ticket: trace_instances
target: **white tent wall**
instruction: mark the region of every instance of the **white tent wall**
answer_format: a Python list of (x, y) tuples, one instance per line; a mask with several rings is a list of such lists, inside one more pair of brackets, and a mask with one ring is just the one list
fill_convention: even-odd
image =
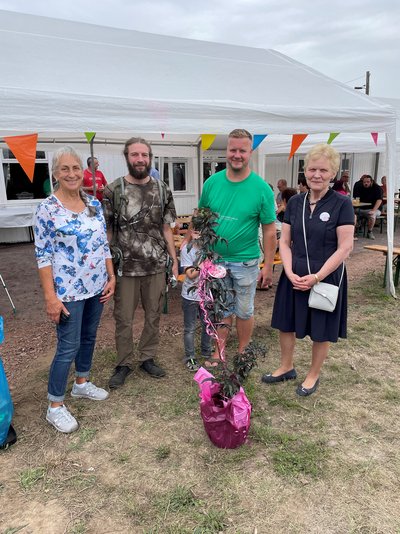
[[(395, 173), (396, 114), (391, 106), (373, 100), (330, 78), (275, 51), (198, 41), (105, 27), (0, 11), (0, 70), (0, 137), (33, 132), (49, 137), (59, 132), (81, 138), (82, 132), (93, 131), (103, 137), (118, 135), (124, 139), (137, 131), (154, 138), (162, 132), (181, 135), (185, 138), (203, 133), (224, 134), (237, 127), (243, 127), (255, 134), (279, 134), (336, 132), (369, 134), (375, 132), (386, 134), (388, 197), (393, 197)], [(388, 253), (391, 258), (393, 243), (393, 225), (388, 224)], [(154, 72), (158, 76), (154, 83), (137, 83), (138, 71), (142, 80), (154, 80)], [(395, 294), (391, 270), (387, 287)], [(232, 84), (232, 72), (239, 73)], [(81, 68), (85, 78), (76, 76)]]
[[(12, 243), (29, 241), (32, 237), (28, 227), (32, 225), (33, 216), (40, 199), (24, 200), (7, 200), (4, 175), (2, 150), (8, 147), (1, 142), (0, 149), (0, 243)], [(153, 143), (154, 159), (164, 162), (177, 160), (186, 162), (186, 190), (174, 192), (175, 203), (178, 214), (190, 214), (197, 205), (199, 194), (198, 165), (198, 146), (191, 143), (183, 145), (159, 144)], [(99, 143), (94, 145), (95, 155), (99, 160), (101, 169), (109, 183), (121, 176), (126, 174), (126, 165), (123, 150), (124, 143), (115, 141), (112, 143)], [(46, 152), (49, 172), (51, 176), (51, 163), (54, 152), (60, 147), (66, 144), (73, 146), (81, 157), (84, 167), (90, 154), (89, 144), (72, 142), (66, 139), (65, 143), (38, 143), (37, 150)]]

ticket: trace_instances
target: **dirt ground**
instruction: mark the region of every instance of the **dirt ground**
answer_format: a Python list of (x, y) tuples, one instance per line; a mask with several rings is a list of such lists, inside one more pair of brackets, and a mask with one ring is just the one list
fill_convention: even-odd
[[(0, 270), (17, 310), (14, 315), (5, 291), (0, 286), (0, 313), (4, 318), (5, 341), (0, 350), (12, 393), (15, 409), (14, 424), (21, 440), (10, 458), (10, 474), (0, 478), (0, 500), (5, 499), (0, 506), (0, 532), (10, 534), (19, 531), (30, 533), (103, 533), (120, 532), (177, 534), (189, 531), (175, 527), (144, 530), (140, 525), (149, 521), (146, 500), (152, 501), (174, 482), (174, 474), (201, 493), (203, 499), (220, 504), (223, 495), (229, 503), (240, 487), (229, 462), (241, 461), (248, 466), (250, 455), (259, 454), (256, 446), (239, 450), (236, 456), (220, 456), (199, 431), (198, 401), (195, 396), (180, 392), (180, 384), (190, 387), (191, 378), (181, 364), (182, 348), (182, 322), (179, 288), (169, 291), (169, 314), (161, 316), (160, 361), (169, 376), (161, 384), (135, 373), (130, 385), (117, 393), (99, 412), (78, 402), (75, 408), (82, 422), (82, 428), (76, 436), (60, 436), (45, 423), (47, 373), (55, 345), (54, 327), (46, 318), (32, 244), (0, 246)], [(328, 506), (321, 497), (320, 504), (307, 477), (301, 483), (298, 523), (286, 531), (284, 525), (292, 521), (280, 495), (295, 498), (278, 476), (270, 475), (270, 488), (257, 487), (264, 483), (257, 475), (258, 467), (248, 474), (260, 499), (254, 501), (255, 510), (243, 512), (246, 529), (227, 528), (229, 532), (255, 532), (251, 518), (256, 516), (260, 524), (268, 523), (259, 507), (265, 491), (275, 511), (274, 524), (257, 532), (303, 532), (310, 519), (306, 515), (306, 509), (313, 515), (311, 532), (349, 532), (347, 516), (339, 512), (344, 502), (332, 500), (327, 514), (332, 527), (323, 529), (317, 511)], [(105, 385), (113, 367), (109, 354), (114, 350), (114, 324), (111, 304), (105, 308), (98, 334), (94, 373), (99, 385)], [(367, 239), (359, 239), (347, 264), (349, 285), (375, 271), (383, 277), (384, 255), (364, 250)], [(269, 291), (256, 291), (256, 335), (268, 328), (280, 267), (274, 273), (274, 288)], [(312, 423), (312, 405), (297, 412), (297, 405), (289, 403), (279, 414), (280, 422), (294, 429), (300, 417), (305, 428)], [(367, 524), (375, 496), (366, 495), (365, 510), (354, 505), (355, 524)], [(356, 352), (342, 358), (348, 372), (353, 374), (366, 357)], [(330, 448), (343, 450), (349, 443), (339, 444), (340, 428), (335, 429), (327, 444)], [(28, 472), (37, 486), (23, 490), (16, 474)], [(387, 478), (385, 482), (387, 491), (375, 514), (381, 512), (397, 483)], [(257, 426), (258, 412), (254, 422), (254, 437), (270, 439), (263, 434), (270, 417)], [(170, 516), (170, 508), (154, 501), (160, 522)], [(195, 467), (204, 460), (204, 481), (195, 482)], [(146, 462), (141, 461), (141, 446), (147, 446), (159, 458), (148, 457)], [(370, 417), (363, 407), (363, 400), (357, 399), (358, 412), (354, 415), (355, 419)], [(135, 319), (134, 337), (140, 333), (143, 314), (139, 308)], [(355, 492), (362, 492), (364, 482), (357, 466), (357, 480), (351, 480), (351, 484), (359, 484)], [(176, 405), (168, 406), (164, 399), (170, 392), (178, 397)], [(256, 456), (263, 471), (270, 472), (269, 460)], [(350, 453), (346, 451), (346, 462), (361, 444), (356, 436)], [(265, 391), (257, 389), (255, 394), (260, 406), (264, 403)], [(98, 483), (110, 492), (108, 497), (95, 489)], [(218, 483), (223, 488), (230, 485), (232, 492), (218, 493)], [(391, 532), (393, 521), (388, 511), (389, 527), (378, 532)], [(122, 494), (116, 482), (119, 477), (125, 478)], [(385, 243), (385, 236), (378, 233), (375, 243)], [(213, 476), (217, 492), (213, 493), (209, 483)], [(338, 527), (334, 528), (333, 518), (340, 513)], [(377, 532), (379, 530), (350, 530), (355, 533)], [(243, 502), (251, 502), (251, 493), (243, 495)], [(175, 427), (175, 417), (182, 418), (181, 427)], [(46, 477), (36, 465), (46, 465)], [(331, 373), (336, 373), (337, 362), (332, 362)], [(140, 445), (130, 436), (140, 434)], [(219, 532), (211, 527), (197, 532)], [(373, 525), (380, 524), (380, 517), (371, 519)], [(390, 402), (397, 402), (397, 396), (392, 392)], [(270, 397), (270, 406), (277, 402), (277, 397)], [(164, 454), (172, 456), (162, 465)], [(341, 408), (346, 415), (349, 411), (347, 404)], [(77, 516), (72, 518), (71, 503)], [(338, 395), (337, 406), (344, 402)], [(121, 400), (129, 407), (121, 409)], [(332, 394), (337, 394), (332, 380)], [(84, 518), (91, 525), (85, 529)], [(343, 493), (336, 487), (335, 496)], [(389, 465), (384, 457), (381, 465)], [(208, 518), (211, 525), (212, 506)], [(383, 456), (374, 446), (374, 453)], [(376, 475), (371, 473), (371, 485)], [(288, 414), (295, 405), (293, 416)], [(363, 399), (362, 391), (356, 393)], [(123, 515), (119, 515), (123, 503)]]
[[(55, 344), (55, 332), (54, 327), (47, 318), (45, 313), (41, 289), (37, 272), (33, 244), (20, 244), (16, 245), (0, 245), (0, 271), (18, 313), (14, 314), (4, 289), (0, 286), (0, 314), (4, 319), (5, 341), (1, 348), (1, 354), (11, 388), (15, 389), (20, 382), (28, 378), (30, 370), (47, 363), (49, 352)], [(384, 265), (384, 255), (363, 249), (364, 244), (371, 244), (371, 241), (360, 238), (355, 244), (353, 252), (347, 263), (349, 283), (375, 270), (383, 273)], [(180, 304), (180, 288), (169, 291), (169, 313), (162, 316), (161, 333), (171, 336), (180, 336), (182, 331), (182, 320)], [(114, 333), (114, 324), (111, 304), (105, 308), (98, 333), (97, 342), (98, 347), (113, 345)], [(266, 305), (271, 308), (275, 291), (273, 287), (272, 291), (258, 291), (256, 305), (259, 309)], [(133, 334), (141, 333), (142, 310), (138, 309)], [(383, 245), (386, 241), (386, 235), (377, 233), (374, 243)], [(279, 266), (274, 273), (274, 287), (276, 287), (280, 272)]]

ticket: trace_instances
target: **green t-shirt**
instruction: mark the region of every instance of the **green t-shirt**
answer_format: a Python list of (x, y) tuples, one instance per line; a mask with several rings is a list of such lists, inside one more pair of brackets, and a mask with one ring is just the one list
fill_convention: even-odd
[(219, 214), (218, 223), (216, 230), (217, 234), (227, 240), (229, 244), (221, 243), (216, 244), (215, 250), (224, 260), (234, 262), (243, 262), (258, 258), (260, 253), (258, 234), (259, 225), (273, 223), (276, 218), (275, 211), (274, 196), (271, 188), (262, 178), (253, 172), (244, 180), (240, 182), (233, 182), (227, 179), (226, 169), (213, 175), (205, 182), (198, 207), (207, 207)]

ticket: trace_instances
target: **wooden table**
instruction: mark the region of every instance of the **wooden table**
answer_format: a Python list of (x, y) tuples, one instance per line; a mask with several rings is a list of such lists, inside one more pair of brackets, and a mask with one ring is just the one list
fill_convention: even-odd
[(354, 208), (362, 209), (361, 208), (363, 207), (370, 206), (370, 203), (361, 202), (357, 202), (354, 198), (352, 201), (352, 203)]
[[(399, 282), (400, 270), (400, 247), (393, 247), (393, 256), (392, 265), (395, 269), (394, 284), (397, 288)], [(384, 245), (367, 245), (363, 248), (370, 250), (380, 252), (387, 256), (388, 247)], [(384, 288), (386, 285), (386, 280), (388, 260), (385, 263), (384, 279), (383, 286)]]

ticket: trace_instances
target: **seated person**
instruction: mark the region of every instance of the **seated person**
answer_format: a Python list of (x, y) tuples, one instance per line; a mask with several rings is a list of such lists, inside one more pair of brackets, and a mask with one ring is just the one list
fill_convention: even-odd
[[(332, 189), (336, 190), (340, 193), (343, 189), (345, 192), (345, 194), (350, 196), (351, 191), (349, 185), (350, 178), (349, 177), (349, 172), (348, 170), (344, 170), (341, 175), (341, 178), (333, 185)], [(340, 190), (335, 189), (336, 183), (340, 182)]]
[(363, 181), (364, 177), (367, 177), (371, 179), (372, 181), (372, 177), (370, 175), (364, 174), (363, 174), (358, 181), (354, 184), (353, 189), (353, 198), (355, 199), (360, 197), (360, 191), (362, 190), (363, 186)]
[(375, 223), (376, 217), (380, 216), (381, 212), (379, 209), (382, 205), (383, 193), (381, 187), (373, 181), (371, 176), (365, 174), (362, 179), (362, 186), (359, 190), (359, 194), (360, 202), (369, 204), (368, 205), (359, 210), (359, 217), (367, 219), (368, 230), (367, 237), (370, 239), (375, 239), (372, 230)]
[(297, 194), (297, 190), (293, 188), (286, 188), (286, 189), (282, 191), (281, 196), (282, 202), (280, 206), (277, 211), (277, 219), (281, 222), (283, 222), (284, 214), (288, 202), (291, 197)]

